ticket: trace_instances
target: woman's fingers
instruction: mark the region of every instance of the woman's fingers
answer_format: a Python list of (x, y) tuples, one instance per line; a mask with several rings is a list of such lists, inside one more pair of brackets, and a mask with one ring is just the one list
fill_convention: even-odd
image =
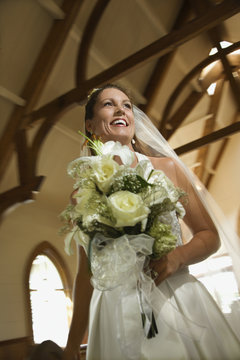
[(168, 277), (173, 274), (179, 269), (180, 265), (179, 257), (178, 256), (177, 252), (174, 250), (164, 256), (158, 260), (151, 260), (149, 264), (149, 268), (151, 269), (151, 273), (152, 277), (157, 285), (158, 285)]

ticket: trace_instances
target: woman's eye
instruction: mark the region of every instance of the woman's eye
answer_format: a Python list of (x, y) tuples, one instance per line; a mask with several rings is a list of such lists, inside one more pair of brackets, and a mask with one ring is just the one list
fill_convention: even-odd
[(129, 103), (126, 103), (123, 105), (129, 109), (132, 109), (132, 105)]
[(104, 103), (104, 106), (111, 106), (112, 104), (112, 102), (108, 101)]

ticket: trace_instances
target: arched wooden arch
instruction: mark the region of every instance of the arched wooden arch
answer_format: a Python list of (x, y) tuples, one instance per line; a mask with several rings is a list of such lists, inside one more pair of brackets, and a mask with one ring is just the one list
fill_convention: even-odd
[[(172, 93), (167, 103), (163, 112), (162, 120), (159, 129), (168, 139), (173, 132), (181, 124), (180, 120), (177, 124), (174, 122), (175, 114), (170, 117), (171, 110), (176, 102), (178, 97), (181, 93), (186, 85), (196, 76), (201, 72), (203, 68), (213, 63), (214, 61), (219, 60), (220, 56), (219, 53), (212, 55), (205, 59), (196, 66), (183, 78), (175, 89)], [(240, 48), (240, 41), (239, 41), (224, 49), (223, 50), (224, 54), (226, 55)], [(171, 126), (172, 130), (166, 130), (166, 126), (167, 124)]]
[(110, 0), (98, 0), (91, 14), (85, 27), (78, 54), (77, 58), (76, 77), (76, 81), (77, 87), (80, 87), (86, 79), (87, 63), (89, 52), (93, 37), (96, 31), (97, 27), (106, 7), (109, 4)]
[(26, 296), (27, 321), (27, 333), (30, 337), (33, 343), (32, 317), (31, 306), (29, 288), (29, 278), (33, 260), (39, 255), (44, 255), (48, 257), (52, 261), (60, 275), (63, 284), (65, 295), (71, 299), (72, 297), (72, 280), (68, 268), (59, 252), (46, 240), (38, 245), (32, 252), (29, 257), (26, 264), (25, 273), (25, 279), (24, 284)]

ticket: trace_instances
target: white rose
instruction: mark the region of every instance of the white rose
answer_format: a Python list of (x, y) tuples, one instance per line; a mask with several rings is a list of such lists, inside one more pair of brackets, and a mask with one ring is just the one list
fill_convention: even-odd
[(132, 193), (128, 191), (119, 191), (109, 196), (108, 201), (109, 201), (109, 205), (116, 220), (116, 227), (130, 226), (134, 226), (139, 222), (147, 218), (150, 211), (148, 207), (144, 205), (142, 199), (139, 195)]
[(91, 165), (92, 168), (94, 172), (94, 175), (96, 183), (99, 189), (105, 193), (109, 190), (110, 185), (113, 179), (113, 177), (118, 170), (119, 169), (119, 165), (111, 158), (106, 156), (101, 158), (97, 161), (92, 164)]

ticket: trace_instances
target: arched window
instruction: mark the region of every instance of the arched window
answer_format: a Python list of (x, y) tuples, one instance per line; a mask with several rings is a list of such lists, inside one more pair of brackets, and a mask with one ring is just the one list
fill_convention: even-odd
[(30, 258), (27, 271), (27, 281), (29, 312), (29, 323), (30, 329), (34, 343), (40, 343), (45, 340), (51, 340), (55, 342), (60, 346), (65, 346), (72, 314), (72, 302), (70, 297), (69, 278), (66, 267), (57, 251), (48, 243), (44, 242), (37, 247)]

